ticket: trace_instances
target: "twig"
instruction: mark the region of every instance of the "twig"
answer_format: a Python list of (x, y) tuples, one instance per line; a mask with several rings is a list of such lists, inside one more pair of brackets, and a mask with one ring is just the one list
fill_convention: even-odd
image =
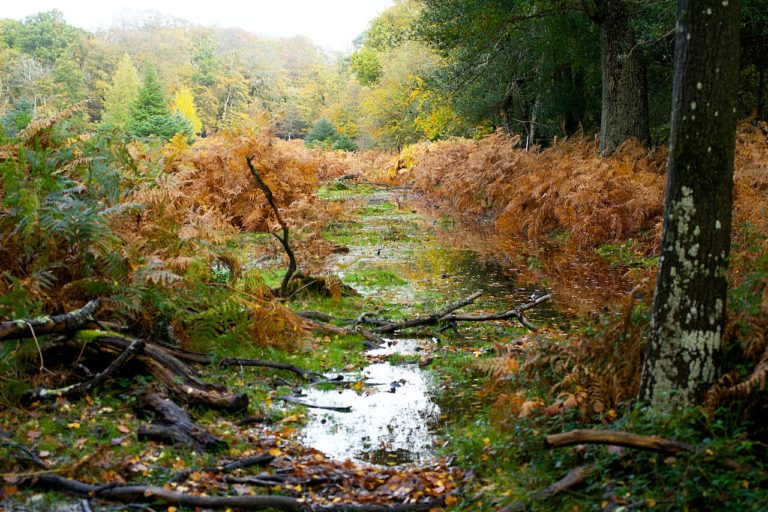
[(282, 396), (281, 399), (287, 402), (305, 406), (310, 408), (314, 408), (334, 411), (339, 412), (351, 412), (351, 406), (326, 406), (305, 402), (299, 399), (293, 397), (287, 396)]

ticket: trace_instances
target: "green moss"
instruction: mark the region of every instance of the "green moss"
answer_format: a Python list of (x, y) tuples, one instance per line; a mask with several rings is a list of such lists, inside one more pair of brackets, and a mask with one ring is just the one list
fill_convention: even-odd
[(342, 280), (346, 283), (360, 285), (372, 288), (387, 289), (407, 284), (407, 282), (390, 272), (385, 270), (375, 269), (359, 269), (345, 274)]

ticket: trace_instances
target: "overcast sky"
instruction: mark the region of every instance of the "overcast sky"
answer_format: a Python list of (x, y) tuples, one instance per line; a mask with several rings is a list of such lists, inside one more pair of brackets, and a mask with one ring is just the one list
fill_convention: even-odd
[(369, 21), (393, 3), (393, 0), (210, 0), (206, 1), (174, 0), (132, 0), (128, 2), (104, 0), (0, 0), (0, 18), (22, 19), (29, 15), (55, 8), (64, 13), (65, 20), (70, 24), (90, 30), (108, 27), (116, 17), (128, 10), (151, 9), (202, 25), (216, 25), (222, 27), (237, 27), (262, 35), (281, 37), (305, 35), (322, 47), (335, 50), (345, 50), (351, 47), (352, 40), (366, 29)]

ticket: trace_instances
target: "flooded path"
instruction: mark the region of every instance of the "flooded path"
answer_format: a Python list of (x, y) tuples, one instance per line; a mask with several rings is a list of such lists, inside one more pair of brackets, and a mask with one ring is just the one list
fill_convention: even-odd
[[(410, 316), (435, 310), (480, 290), (484, 295), (467, 310), (487, 309), (507, 309), (543, 292), (535, 288), (516, 286), (513, 274), (498, 265), (483, 262), (474, 250), (448, 242), (439, 233), (455, 228), (448, 222), (426, 217), (413, 208), (407, 197), (391, 191), (379, 191), (369, 195), (339, 194), (331, 200), (341, 201), (346, 211), (359, 207), (358, 214), (331, 227), (325, 236), (350, 248), (348, 253), (336, 256), (327, 264), (326, 273), (337, 275), (363, 295), (382, 307), (385, 314), (394, 313)], [(432, 352), (441, 346), (441, 333), (432, 333), (416, 338), (387, 338), (387, 346), (366, 352), (367, 367), (354, 372), (338, 372), (337, 379), (350, 383), (344, 387), (325, 384), (304, 389), (302, 400), (322, 406), (351, 407), (349, 412), (309, 408), (307, 425), (302, 429), (304, 442), (332, 458), (385, 465), (430, 463), (442, 442), (440, 435), (448, 416), (437, 401), (439, 381), (429, 366)], [(532, 320), (552, 314), (548, 305), (532, 314)], [(470, 335), (462, 340), (472, 343)]]

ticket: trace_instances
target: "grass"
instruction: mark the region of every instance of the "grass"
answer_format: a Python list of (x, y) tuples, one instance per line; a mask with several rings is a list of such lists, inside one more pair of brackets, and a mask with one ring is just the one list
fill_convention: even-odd
[(343, 276), (342, 281), (348, 284), (355, 284), (369, 288), (388, 289), (407, 284), (407, 282), (391, 272), (385, 270), (373, 268), (366, 268), (353, 270), (347, 273)]
[(357, 184), (349, 185), (343, 182), (334, 180), (327, 183), (320, 187), (317, 191), (317, 195), (318, 199), (328, 201), (342, 201), (367, 197), (375, 193), (377, 188), (367, 184), (359, 185)]

